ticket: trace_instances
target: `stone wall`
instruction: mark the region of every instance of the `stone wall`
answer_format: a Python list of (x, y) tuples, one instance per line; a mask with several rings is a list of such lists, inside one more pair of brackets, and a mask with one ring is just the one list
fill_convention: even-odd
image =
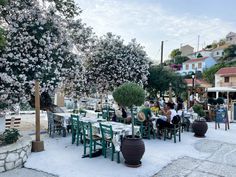
[(22, 167), (23, 165), (26, 161), (31, 152), (31, 141), (32, 141), (30, 137), (21, 137), (16, 143), (1, 147), (0, 150), (0, 172), (7, 171), (18, 167)]

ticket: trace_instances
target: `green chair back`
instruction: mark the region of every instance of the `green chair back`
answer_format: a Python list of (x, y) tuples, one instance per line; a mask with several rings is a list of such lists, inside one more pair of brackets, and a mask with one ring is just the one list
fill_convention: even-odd
[(86, 117), (86, 115), (87, 111), (83, 110), (80, 110), (79, 113), (81, 117)]
[(113, 139), (113, 135), (112, 126), (110, 125), (105, 125), (101, 123), (100, 124), (100, 129), (102, 136), (102, 140), (104, 141), (108, 139), (112, 139), (111, 140)]

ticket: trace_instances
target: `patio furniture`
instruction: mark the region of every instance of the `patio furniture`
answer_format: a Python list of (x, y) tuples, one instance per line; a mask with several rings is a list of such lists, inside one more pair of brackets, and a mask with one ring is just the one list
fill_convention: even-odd
[(49, 136), (53, 138), (54, 138), (54, 135), (57, 131), (60, 135), (61, 134), (62, 128), (62, 122), (58, 121), (54, 119), (54, 115), (53, 113), (48, 111), (47, 113), (48, 121), (48, 128)]
[(96, 151), (96, 145), (100, 145), (102, 144), (97, 142), (100, 141), (101, 141), (101, 137), (98, 136), (93, 134), (92, 127), (91, 123), (90, 122), (86, 123), (87, 122), (82, 122), (83, 137), (84, 153), (84, 157), (86, 154), (86, 149), (89, 148), (89, 157), (92, 158), (92, 153)]
[(81, 110), (79, 111), (80, 117), (86, 117), (87, 111), (83, 110)]
[(71, 118), (71, 123), (72, 139), (72, 143), (73, 145), (76, 139), (76, 144), (78, 147), (79, 143), (79, 139), (81, 141), (82, 139), (81, 124), (79, 120), (79, 116), (77, 115), (73, 115), (72, 113)]
[(120, 163), (120, 152), (115, 150), (115, 148), (113, 142), (113, 135), (112, 126), (110, 125), (105, 125), (100, 123), (100, 129), (102, 136), (102, 148), (104, 157), (106, 158), (106, 153), (107, 149), (110, 149), (111, 151), (111, 158), (112, 162), (114, 159), (114, 155), (116, 152), (117, 156), (117, 163)]
[(172, 122), (172, 123), (169, 127), (165, 127), (164, 130), (164, 142), (168, 137), (168, 139), (172, 139), (172, 135), (174, 138), (174, 143), (176, 143), (176, 136), (180, 137), (179, 138), (179, 143), (181, 140), (181, 120), (180, 116), (176, 115), (178, 116), (174, 116)]

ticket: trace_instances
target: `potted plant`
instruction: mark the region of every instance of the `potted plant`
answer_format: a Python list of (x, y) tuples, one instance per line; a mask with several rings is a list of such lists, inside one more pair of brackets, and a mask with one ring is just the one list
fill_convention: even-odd
[(208, 126), (204, 117), (205, 115), (205, 113), (203, 109), (203, 106), (199, 104), (195, 104), (193, 107), (194, 112), (198, 114), (198, 119), (194, 120), (193, 124), (192, 125), (193, 132), (196, 134), (193, 136), (200, 137), (205, 137), (205, 133), (207, 132)]
[(132, 136), (125, 136), (122, 142), (121, 151), (125, 159), (125, 162), (127, 166), (133, 167), (137, 167), (141, 166), (141, 161), (140, 161), (145, 151), (145, 146), (143, 141), (142, 138), (134, 134), (134, 123), (133, 106), (140, 106), (143, 104), (145, 97), (145, 93), (143, 89), (138, 85), (134, 83), (125, 83), (119, 87), (113, 92), (113, 96), (115, 100), (119, 105), (124, 106), (129, 108), (131, 112), (132, 122)]

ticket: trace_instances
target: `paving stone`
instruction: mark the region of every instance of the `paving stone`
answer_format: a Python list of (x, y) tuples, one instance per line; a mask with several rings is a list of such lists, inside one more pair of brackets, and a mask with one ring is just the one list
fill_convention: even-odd
[(209, 140), (205, 139), (200, 141), (194, 145), (195, 149), (196, 149), (201, 152), (213, 153), (214, 152), (221, 148), (221, 147), (223, 143), (219, 141), (211, 140)]
[(0, 173), (6, 170), (5, 169), (4, 167), (0, 167)]
[(16, 153), (12, 153), (8, 154), (8, 155), (6, 159), (6, 162), (12, 162), (16, 161), (19, 157), (20, 156)]
[[(56, 175), (54, 175), (47, 173), (43, 172), (30, 169), (22, 168), (18, 169), (16, 169), (5, 172), (0, 174), (1, 177), (56, 177)], [(1, 171), (1, 167), (0, 169)]]
[(5, 159), (7, 154), (3, 153), (1, 154), (0, 155), (0, 159)]
[(212, 162), (208, 162), (206, 161), (204, 162), (195, 170), (200, 171), (207, 173), (208, 173), (220, 176), (229, 177), (235, 177), (236, 172), (236, 168), (232, 166), (223, 164), (219, 164)]
[(5, 164), (6, 168), (6, 170), (10, 170), (14, 168), (14, 162), (10, 162)]
[[(165, 167), (159, 172), (155, 175), (153, 176), (156, 177), (184, 177), (188, 174), (191, 173), (191, 170), (183, 168), (180, 168), (181, 164), (180, 166), (179, 160), (177, 160)], [(184, 161), (181, 158), (182, 162)]]
[(200, 165), (201, 163), (201, 161), (197, 159), (189, 157), (185, 157), (178, 159), (179, 160), (173, 162), (176, 167), (182, 169), (182, 168), (190, 170), (194, 169)]
[(221, 163), (232, 165), (232, 166), (236, 166), (236, 145), (227, 144), (223, 144), (221, 148), (214, 153), (210, 158), (208, 158), (209, 161)]
[(187, 176), (188, 177), (220, 177), (217, 175), (211, 174), (197, 171), (194, 171)]

